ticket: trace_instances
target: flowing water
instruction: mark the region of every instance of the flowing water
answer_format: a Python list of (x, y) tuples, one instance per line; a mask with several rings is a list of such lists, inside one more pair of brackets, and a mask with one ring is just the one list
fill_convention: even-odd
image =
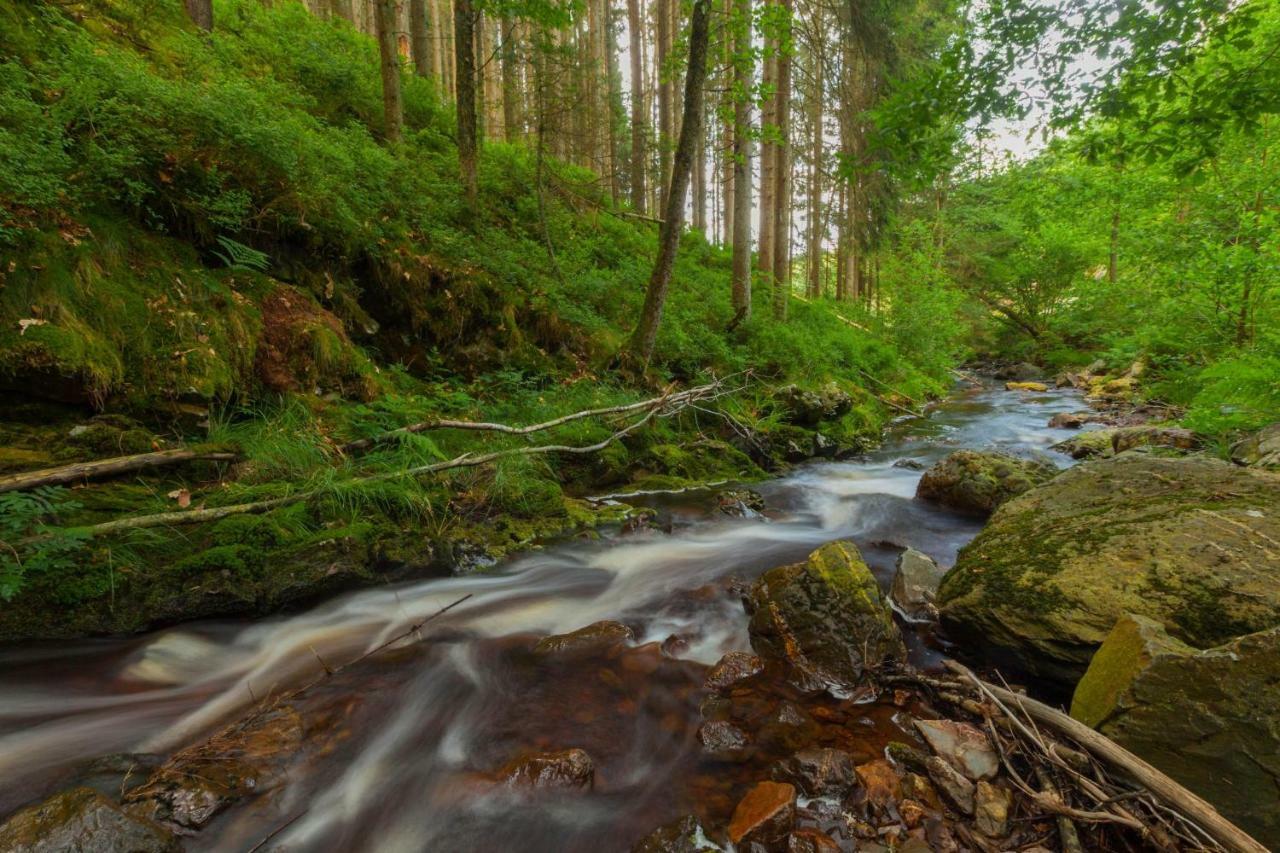
[[(746, 783), (748, 770), (707, 764), (696, 739), (705, 668), (726, 652), (749, 648), (739, 586), (769, 568), (798, 560), (823, 542), (853, 537), (886, 588), (897, 552), (914, 546), (947, 567), (981, 524), (912, 499), (921, 470), (958, 447), (997, 448), (1020, 454), (1042, 451), (1069, 433), (1044, 426), (1053, 413), (1080, 408), (1079, 396), (1067, 390), (1031, 395), (968, 387), (919, 418), (901, 420), (891, 429), (882, 448), (858, 460), (811, 463), (756, 488), (766, 497), (767, 518), (731, 519), (708, 509), (705, 495), (650, 500), (670, 522), (672, 532), (644, 531), (534, 551), (484, 575), (419, 581), (352, 593), (305, 612), (258, 621), (191, 624), (130, 638), (0, 649), (0, 814), (83, 777), (87, 762), (114, 753), (167, 753), (198, 740), (263, 696), (315, 678), (320, 667), (354, 659), (464, 595), (472, 597), (429, 625), (423, 642), (396, 645), (309, 692), (307, 702), (326, 723), (307, 730), (308, 741), (277, 790), (224, 813), (187, 844), (189, 849), (248, 850), (275, 829), (271, 843), (293, 851), (625, 850), (651, 827), (691, 811), (723, 821)], [(530, 796), (493, 783), (491, 773), (522, 753), (573, 747), (585, 748), (596, 762), (595, 787), (575, 796)], [(546, 661), (529, 653), (535, 639), (606, 619), (623, 621), (637, 633), (633, 647), (585, 659)], [(893, 706), (853, 699), (828, 709), (844, 747), (871, 756), (898, 732)], [(926, 666), (939, 655), (935, 644), (921, 632), (908, 635), (914, 660)]]

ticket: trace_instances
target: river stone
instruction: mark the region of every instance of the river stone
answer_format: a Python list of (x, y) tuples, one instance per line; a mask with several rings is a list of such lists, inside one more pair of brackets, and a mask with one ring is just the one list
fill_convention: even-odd
[(1021, 459), (1003, 453), (960, 450), (951, 454), (926, 471), (917, 488), (916, 498), (935, 501), (956, 510), (983, 515), (990, 514), (1001, 504), (1054, 477), (1058, 469), (1048, 461)]
[(1280, 469), (1280, 423), (1275, 423), (1238, 442), (1231, 447), (1231, 458), (1236, 464), (1269, 469)]
[(975, 807), (975, 784), (958, 771), (949, 763), (937, 755), (928, 759), (927, 768), (930, 778), (940, 791), (964, 814), (973, 815)]
[(827, 796), (842, 799), (858, 784), (855, 761), (850, 753), (837, 749), (812, 747), (802, 750), (775, 765), (770, 772), (775, 780), (793, 784), (809, 797)]
[(1080, 429), (1094, 417), (1094, 413), (1088, 412), (1061, 412), (1052, 416), (1047, 425), (1049, 428), (1060, 429)]
[(1175, 636), (1201, 649), (1280, 623), (1280, 474), (1244, 469), (1204, 456), (1173, 458), (1127, 452), (1112, 459), (1087, 462), (1003, 506), (959, 556), (956, 566), (945, 576), (939, 590), (940, 621), (952, 639), (983, 651), (997, 663), (1012, 664), (1025, 672), (1073, 687), (1120, 616), (1128, 611), (1155, 619)]
[(79, 787), (62, 792), (17, 812), (0, 826), (0, 849), (9, 853), (165, 853), (179, 849), (175, 836), (144, 818), (129, 814), (89, 787)]
[(938, 757), (942, 758), (971, 780), (993, 779), (999, 769), (999, 759), (987, 736), (977, 728), (966, 723), (947, 720), (914, 720), (915, 727)]
[(758, 844), (767, 849), (783, 843), (791, 830), (795, 819), (796, 789), (790, 784), (765, 781), (755, 785), (737, 805), (729, 823), (728, 832), (729, 840), (740, 849), (750, 849), (749, 844)]
[(1077, 459), (1108, 458), (1114, 455), (1113, 444), (1113, 438), (1116, 428), (1106, 428), (1095, 430), (1085, 431), (1052, 445), (1051, 449)]
[(1163, 447), (1181, 450), (1192, 450), (1199, 446), (1200, 438), (1194, 431), (1180, 427), (1151, 425), (1119, 427), (1112, 434), (1112, 449), (1116, 454), (1139, 447)]
[(726, 692), (762, 672), (765, 665), (759, 656), (745, 652), (735, 651), (726, 654), (712, 667), (703, 684), (706, 689), (718, 692)]
[(1250, 634), (1201, 652), (1167, 635), (1159, 622), (1128, 613), (1120, 619), (1098, 651), (1076, 689), (1071, 706), (1072, 716), (1094, 727), (1201, 796), (1270, 849), (1280, 848), (1280, 626)]
[(927, 621), (935, 613), (933, 606), (938, 586), (946, 570), (940, 568), (932, 558), (916, 550), (909, 548), (898, 557), (890, 591), (891, 600), (907, 618), (917, 621)]
[(977, 782), (975, 796), (975, 825), (978, 831), (991, 838), (1003, 838), (1008, 832), (1008, 821), (1009, 811), (1012, 804), (1012, 794), (1008, 789), (983, 780)]
[(994, 374), (995, 378), (1003, 380), (1034, 380), (1043, 376), (1043, 371), (1037, 365), (1027, 362), (1018, 362), (998, 369)]
[(715, 720), (702, 723), (697, 734), (703, 753), (713, 760), (736, 763), (747, 761), (750, 757), (748, 736), (739, 727), (728, 721)]
[(591, 787), (594, 780), (594, 763), (587, 751), (577, 748), (536, 754), (514, 760), (500, 771), (504, 782), (511, 787), (537, 789), (582, 789)]
[(850, 689), (862, 679), (867, 668), (877, 666), (886, 659), (904, 660), (905, 649), (886, 602), (882, 599), (876, 580), (853, 542), (841, 541), (827, 544), (812, 553), (806, 562), (772, 569), (754, 583), (744, 603), (750, 616), (749, 629), (751, 644), (760, 656), (789, 663), (799, 683), (814, 690), (823, 688)]
[(813, 828), (803, 828), (796, 830), (788, 837), (786, 849), (787, 853), (840, 853), (841, 849), (838, 843), (829, 835)]
[(599, 652), (634, 640), (634, 632), (628, 627), (618, 622), (606, 620), (591, 624), (566, 634), (552, 635), (543, 638), (533, 648), (534, 653), (541, 656), (563, 656), (574, 657)]
[(1039, 392), (1044, 392), (1048, 391), (1048, 385), (1042, 382), (1024, 381), (1013, 381), (1005, 383), (1006, 390), (1016, 391)]
[(721, 853), (722, 849), (707, 838), (705, 831), (698, 819), (693, 815), (687, 815), (657, 829), (632, 847), (632, 853)]
[(795, 385), (788, 385), (777, 390), (774, 395), (775, 405), (782, 413), (787, 422), (798, 426), (813, 427), (825, 421), (837, 420), (852, 409), (852, 398), (844, 391), (833, 385), (828, 385), (817, 391), (799, 388)]

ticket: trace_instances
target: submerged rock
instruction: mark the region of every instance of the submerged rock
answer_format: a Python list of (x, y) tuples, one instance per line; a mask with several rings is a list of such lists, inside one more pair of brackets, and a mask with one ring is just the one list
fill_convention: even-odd
[(0, 849), (12, 853), (168, 853), (179, 849), (176, 839), (169, 831), (146, 819), (126, 812), (89, 787), (80, 787), (59, 793), (44, 801), (18, 811), (0, 826)]
[(713, 760), (737, 763), (750, 759), (750, 744), (748, 736), (738, 726), (726, 721), (714, 720), (703, 723), (698, 732), (698, 738), (704, 754)]
[(853, 756), (841, 750), (830, 748), (808, 748), (800, 751), (775, 765), (770, 774), (775, 780), (793, 784), (808, 797), (824, 796), (842, 799), (859, 783)]
[(1158, 621), (1128, 613), (1119, 620), (1097, 652), (1074, 692), (1071, 715), (1095, 728), (1196, 792), (1268, 847), (1280, 850), (1280, 626), (1248, 635), (1201, 652), (1169, 636)]
[(749, 489), (733, 489), (719, 492), (716, 497), (718, 511), (728, 516), (748, 519), (761, 517), (765, 507), (764, 499), (759, 493)]
[(1001, 504), (1054, 477), (1058, 469), (1048, 461), (1021, 459), (1001, 453), (960, 450), (951, 454), (936, 464), (925, 473), (917, 487), (916, 498), (937, 502), (956, 510), (984, 515), (991, 513)]
[(728, 838), (738, 849), (751, 849), (748, 845), (758, 844), (765, 849), (784, 843), (794, 824), (796, 800), (796, 789), (790, 784), (765, 781), (754, 786), (736, 806), (728, 828)]
[(1010, 390), (1034, 392), (1044, 392), (1048, 391), (1048, 385), (1042, 382), (1024, 381), (1013, 381), (1005, 383), (1006, 390)]
[(1182, 640), (1203, 648), (1280, 623), (1280, 562), (1275, 543), (1280, 540), (1280, 475), (1240, 468), (1206, 457), (1167, 458), (1132, 453), (1080, 465), (1002, 507), (975, 540), (963, 549), (954, 568), (943, 579), (938, 593), (942, 625), (954, 637), (1030, 673), (1074, 685), (1120, 616), (1128, 611), (1155, 619)]
[(588, 625), (569, 633), (544, 637), (533, 648), (534, 653), (541, 656), (567, 656), (572, 657), (591, 654), (633, 641), (635, 639), (634, 632), (627, 626), (615, 621), (605, 620)]
[(702, 825), (694, 815), (686, 815), (654, 831), (632, 847), (632, 853), (720, 853), (724, 849), (709, 840)]
[(749, 630), (752, 647), (763, 657), (788, 663), (800, 683), (813, 690), (826, 687), (851, 688), (861, 680), (867, 668), (880, 665), (885, 659), (902, 660), (906, 652), (897, 628), (873, 575), (852, 542), (832, 542), (813, 552), (806, 562), (772, 569), (754, 583), (745, 602), (750, 617)]
[(1280, 423), (1275, 423), (1234, 444), (1230, 451), (1232, 461), (1239, 465), (1268, 469), (1280, 469)]
[(889, 595), (893, 602), (907, 618), (918, 621), (927, 621), (937, 613), (933, 605), (939, 583), (947, 571), (940, 568), (932, 558), (918, 551), (909, 548), (898, 557)]
[(718, 692), (724, 692), (761, 673), (765, 667), (763, 661), (759, 656), (745, 652), (736, 651), (725, 654), (712, 668), (705, 679), (704, 685), (707, 689)]
[(579, 789), (590, 788), (594, 781), (594, 763), (590, 755), (584, 750), (575, 748), (560, 751), (541, 753), (517, 759), (508, 764), (501, 772), (502, 779), (510, 787), (532, 789)]

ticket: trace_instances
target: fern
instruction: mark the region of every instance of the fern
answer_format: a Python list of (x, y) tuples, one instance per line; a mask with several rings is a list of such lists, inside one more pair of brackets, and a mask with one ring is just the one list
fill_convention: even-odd
[(56, 526), (56, 513), (75, 511), (82, 504), (66, 499), (66, 489), (54, 487), (42, 487), (29, 492), (15, 492), (0, 494), (0, 598), (8, 601), (22, 588), (30, 575), (72, 568), (87, 537), (83, 532)]
[(217, 236), (217, 241), (226, 253), (213, 250), (213, 254), (217, 256), (230, 269), (243, 272), (254, 272), (265, 273), (269, 267), (270, 260), (267, 254), (225, 236)]

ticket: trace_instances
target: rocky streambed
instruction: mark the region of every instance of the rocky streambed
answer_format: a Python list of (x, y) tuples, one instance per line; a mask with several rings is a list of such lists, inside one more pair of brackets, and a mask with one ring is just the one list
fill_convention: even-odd
[[(487, 575), (403, 584), (355, 593), (290, 618), (190, 625), (127, 640), (16, 647), (0, 652), (0, 811), (15, 812), (0, 829), (0, 848), (39, 850), (716, 850), (1061, 850), (1062, 823), (1019, 785), (1001, 760), (1001, 735), (928, 686), (944, 653), (997, 664), (1042, 696), (1075, 697), (1075, 715), (1140, 752), (1266, 840), (1276, 813), (1274, 627), (1280, 475), (1141, 449), (1073, 468), (1070, 455), (1042, 453), (1076, 434), (1063, 420), (1083, 406), (1079, 391), (972, 386), (921, 418), (899, 422), (881, 450), (859, 460), (809, 464), (759, 488), (759, 501), (691, 494), (652, 499), (661, 522), (602, 542), (572, 543), (522, 557)], [(1087, 849), (1155, 844), (1141, 833), (1080, 823), (1077, 842)], [(1230, 773), (1246, 773), (1248, 794), (1225, 796), (1219, 786)]]

